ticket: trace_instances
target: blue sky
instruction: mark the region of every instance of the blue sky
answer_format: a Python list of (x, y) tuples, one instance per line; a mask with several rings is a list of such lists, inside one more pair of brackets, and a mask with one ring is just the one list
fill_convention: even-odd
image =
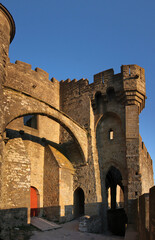
[(155, 113), (154, 109), (155, 99), (155, 84), (154, 75), (155, 53), (155, 0), (132, 0), (128, 1), (124, 0), (52, 0), (27, 0), (23, 1), (19, 0), (2, 0), (1, 2), (10, 12), (14, 18), (16, 25), (16, 34), (14, 39), (10, 46), (10, 50), (9, 54), (11, 62), (15, 62), (17, 59), (31, 64), (33, 69), (40, 67), (49, 73), (50, 78), (54, 77), (59, 80), (74, 79), (88, 78), (91, 83), (93, 80), (93, 75), (101, 71), (113, 68), (116, 73), (120, 72), (120, 66), (127, 64), (137, 64), (145, 69), (147, 99), (145, 108), (140, 115), (140, 133), (147, 148), (154, 162), (154, 172), (155, 170), (155, 146), (154, 142), (155, 130)]

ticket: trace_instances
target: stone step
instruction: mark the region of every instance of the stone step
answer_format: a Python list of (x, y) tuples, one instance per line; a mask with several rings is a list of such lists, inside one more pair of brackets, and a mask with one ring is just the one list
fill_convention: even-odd
[(48, 221), (42, 218), (36, 217), (32, 217), (31, 220), (31, 224), (42, 231), (46, 231), (55, 229), (60, 228), (61, 228), (61, 226), (53, 222)]

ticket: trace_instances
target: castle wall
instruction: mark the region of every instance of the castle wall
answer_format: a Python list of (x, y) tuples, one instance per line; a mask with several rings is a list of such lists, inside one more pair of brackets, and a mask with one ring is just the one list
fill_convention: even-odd
[(7, 76), (5, 84), (5, 88), (6, 87), (12, 88), (20, 92), (26, 93), (34, 98), (38, 99), (41, 101), (45, 102), (58, 109), (59, 109), (59, 82), (55, 79), (53, 78), (50, 82), (49, 79), (49, 74), (39, 68), (36, 68), (34, 72), (31, 68), (31, 65), (17, 60), (15, 64), (9, 63), (7, 66)]
[(129, 106), (126, 106), (126, 148), (127, 146), (126, 153), (126, 157), (128, 172), (128, 199), (132, 199), (136, 198), (141, 195), (142, 191), (141, 184), (140, 176), (138, 176), (139, 170), (139, 117), (138, 112), (139, 110), (137, 105), (133, 105)]
[[(94, 124), (94, 114), (92, 109), (90, 96), (89, 89), (90, 91), (90, 86), (87, 79), (82, 79), (78, 81), (74, 80), (73, 81), (67, 80), (65, 82), (61, 82), (60, 88), (61, 96), (61, 107), (62, 111), (69, 115), (81, 125), (85, 127), (89, 131), (88, 136), (88, 166), (81, 166), (76, 167), (76, 173), (74, 177), (74, 191), (79, 187), (84, 191), (85, 199), (85, 214), (89, 214), (91, 215), (95, 214), (99, 214), (100, 205), (98, 204), (102, 201), (101, 198), (100, 182), (98, 164), (98, 158), (96, 150), (96, 146)], [(61, 132), (61, 141), (67, 141), (65, 142), (72, 140), (63, 132)]]
[(140, 166), (139, 173), (141, 177), (142, 190), (142, 194), (144, 193), (148, 193), (150, 188), (154, 185), (153, 170), (152, 160), (149, 154), (143, 141), (142, 140), (141, 136), (139, 136), (139, 144), (140, 160)]
[(60, 221), (69, 221), (73, 219), (73, 184), (73, 173), (72, 173), (68, 170), (70, 169), (60, 168), (59, 173), (59, 180), (60, 184), (59, 195), (60, 207), (61, 205), (60, 214)]
[(7, 135), (12, 138), (19, 135), (19, 131), (23, 130), (24, 132), (22, 136), (23, 140), (28, 156), (30, 160), (31, 168), (31, 186), (35, 187), (38, 190), (39, 194), (39, 207), (42, 208), (43, 206), (43, 188), (44, 184), (43, 180), (44, 174), (44, 143), (41, 138), (45, 138), (49, 141), (55, 142), (58, 143), (59, 141), (59, 124), (52, 120), (44, 116), (37, 115), (37, 129), (32, 128), (24, 125), (23, 118), (23, 117), (17, 119), (12, 122), (7, 126), (8, 130), (7, 131)]
[(59, 198), (59, 168), (58, 164), (55, 159), (49, 147), (46, 147), (45, 151), (44, 166), (44, 174), (43, 178), (44, 184), (44, 190), (43, 188), (44, 194), (44, 198), (43, 196), (44, 202), (43, 206), (44, 208), (44, 215), (50, 220), (59, 220), (60, 209)]
[(90, 100), (88, 96), (88, 80), (84, 79), (82, 79), (77, 82), (74, 80), (70, 82), (66, 80), (65, 82), (61, 82), (60, 84), (61, 102), (61, 110), (71, 117), (72, 118), (82, 126), (86, 126), (85, 127), (89, 125), (89, 104)]
[(36, 188), (38, 190), (40, 198), (40, 208), (44, 207), (43, 206), (43, 186), (44, 162), (44, 147), (38, 143), (37, 142), (33, 142), (30, 140), (24, 140), (24, 144), (28, 154), (31, 164), (31, 186)]
[(44, 213), (48, 219), (53, 220), (53, 219), (61, 221), (71, 220), (73, 217), (73, 179), (74, 169), (72, 165), (68, 159), (62, 155), (59, 151), (54, 148), (50, 146), (48, 146), (45, 151), (45, 155), (44, 176)]
[(139, 197), (139, 224), (138, 222), (139, 238), (141, 240), (145, 240), (149, 239), (149, 194), (144, 194)]
[[(98, 124), (96, 132), (97, 141), (97, 145), (99, 157), (100, 168), (102, 169), (107, 168), (107, 164), (110, 168), (109, 164), (118, 166), (119, 168), (123, 170), (126, 166), (125, 145), (125, 138), (122, 124), (119, 117), (116, 115), (109, 114), (101, 119)], [(110, 129), (114, 130), (113, 131), (113, 139), (110, 139)]]
[(60, 124), (53, 120), (48, 118), (49, 117), (39, 115), (38, 118), (39, 137), (42, 138), (44, 137), (45, 138), (49, 141), (55, 142), (55, 143), (59, 144), (60, 128)]
[[(0, 4), (0, 174), (0, 206), (3, 210), (0, 214), (3, 218), (0, 220), (3, 226), (3, 220), (9, 223), (8, 219), (16, 224), (20, 223), (25, 224), (24, 218), (29, 220), (30, 208), (30, 186), (35, 187), (39, 193), (39, 199), (40, 215), (44, 214), (48, 219), (64, 221), (72, 219), (73, 215), (74, 191), (78, 188), (83, 189), (85, 202), (85, 214), (102, 216), (104, 228), (106, 231), (107, 219), (107, 187), (115, 188), (118, 183), (124, 192), (125, 210), (128, 216), (128, 223), (139, 222), (141, 229), (148, 228), (148, 215), (143, 213), (143, 206), (148, 214), (148, 201), (143, 197), (138, 201), (138, 196), (148, 191), (153, 184), (153, 174), (152, 161), (139, 135), (139, 114), (145, 106), (145, 82), (144, 69), (136, 65), (123, 65), (120, 73), (115, 75), (113, 69), (106, 70), (95, 75), (93, 83), (89, 84), (88, 79), (72, 80), (68, 79), (59, 83), (56, 79), (49, 80), (49, 74), (39, 68), (32, 70), (30, 65), (17, 60), (15, 64), (10, 63), (8, 58), (9, 44), (13, 39), (15, 31), (15, 24), (9, 12)], [(37, 114), (37, 129), (23, 125), (23, 115)], [(116, 174), (114, 184), (107, 185), (109, 174)], [(153, 233), (153, 226), (154, 217), (150, 210), (150, 232)], [(154, 193), (151, 189), (150, 196), (150, 205), (153, 209), (153, 201)], [(137, 221), (138, 212), (138, 205), (140, 209), (139, 216), (143, 221)], [(112, 198), (114, 203), (115, 197), (113, 193)]]
[(151, 188), (149, 192), (150, 197), (149, 206), (149, 228), (150, 236), (150, 240), (154, 240), (155, 238), (155, 203), (154, 205), (155, 201), (155, 186)]
[(30, 200), (29, 190), (30, 188), (30, 170), (31, 172), (30, 165), (30, 160), (23, 142), (21, 138), (14, 138), (16, 139), (12, 139), (6, 144), (5, 149), (5, 162), (3, 162), (2, 168), (2, 172), (3, 182), (7, 184), (3, 184), (2, 193), (3, 204), (2, 207), (3, 209), (12, 208), (16, 208), (25, 207), (29, 208)]
[(9, 233), (9, 229), (13, 227), (25, 225), (30, 222), (30, 181), (31, 167), (30, 160), (23, 142), (19, 135), (18, 138), (10, 139), (5, 146), (5, 161), (3, 161), (1, 175), (2, 180), (3, 184), (1, 190), (1, 200), (0, 223), (0, 229), (1, 227), (0, 235), (3, 237)]

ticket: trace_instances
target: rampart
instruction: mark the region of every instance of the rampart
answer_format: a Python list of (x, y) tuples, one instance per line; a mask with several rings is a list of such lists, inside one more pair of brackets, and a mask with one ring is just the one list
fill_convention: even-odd
[(15, 64), (9, 63), (8, 62), (7, 69), (7, 75), (6, 80), (4, 84), (4, 86), (15, 90), (19, 92), (24, 93), (34, 98), (47, 103), (58, 109), (59, 109), (59, 82), (54, 78), (52, 78), (50, 82), (49, 78), (49, 74), (43, 70), (39, 68), (36, 68), (34, 72), (31, 68), (31, 65), (17, 60)]
[[(140, 172), (142, 184), (142, 194), (147, 192), (147, 188), (148, 189), (154, 184), (153, 179), (153, 165), (152, 160), (143, 141), (142, 140), (141, 135), (139, 138), (140, 143), (139, 145), (140, 151), (139, 149), (140, 153)], [(147, 181), (145, 180), (148, 179)]]

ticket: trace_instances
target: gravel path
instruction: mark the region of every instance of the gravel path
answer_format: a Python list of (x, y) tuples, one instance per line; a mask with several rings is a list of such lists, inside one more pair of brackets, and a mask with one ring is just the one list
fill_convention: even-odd
[(109, 236), (105, 236), (101, 234), (83, 233), (78, 231), (78, 223), (80, 223), (76, 220), (75, 220), (68, 223), (62, 224), (62, 228), (56, 230), (52, 230), (43, 232), (39, 231), (34, 231), (33, 233), (34, 235), (29, 239), (32, 240), (71, 240), (110, 240), (124, 240), (124, 238), (123, 237)]

